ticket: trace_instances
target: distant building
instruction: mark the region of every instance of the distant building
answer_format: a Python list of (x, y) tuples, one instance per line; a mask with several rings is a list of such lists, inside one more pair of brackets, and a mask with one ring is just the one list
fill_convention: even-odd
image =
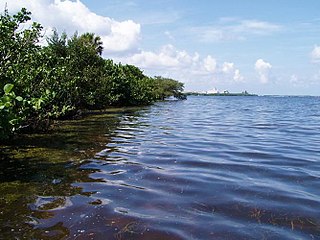
[(218, 91), (217, 88), (212, 89), (214, 90), (210, 90), (205, 93), (210, 94), (216, 94), (220, 92)]

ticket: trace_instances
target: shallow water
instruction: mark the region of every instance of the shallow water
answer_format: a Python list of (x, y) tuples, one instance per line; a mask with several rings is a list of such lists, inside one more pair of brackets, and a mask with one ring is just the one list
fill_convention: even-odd
[(169, 101), (138, 109), (124, 109), (75, 121), (64, 122), (50, 134), (25, 136), (17, 141), (18, 147), (2, 146), (0, 157), (0, 239), (24, 238), (43, 239), (288, 239), (320, 239), (320, 97), (190, 97), (185, 101)]

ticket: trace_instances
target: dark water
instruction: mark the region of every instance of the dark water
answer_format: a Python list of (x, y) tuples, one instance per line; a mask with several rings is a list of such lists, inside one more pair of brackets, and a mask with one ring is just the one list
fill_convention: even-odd
[(2, 146), (0, 158), (0, 239), (179, 239), (320, 239), (320, 97), (189, 97), (188, 101), (170, 101), (139, 109), (128, 109), (75, 121), (65, 122), (51, 134), (26, 136), (18, 141), (18, 147)]

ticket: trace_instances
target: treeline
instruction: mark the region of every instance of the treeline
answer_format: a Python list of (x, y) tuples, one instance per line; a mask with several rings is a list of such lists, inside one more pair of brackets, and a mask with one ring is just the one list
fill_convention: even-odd
[(6, 9), (0, 19), (0, 140), (6, 139), (15, 132), (25, 130), (31, 131), (47, 129), (52, 119), (67, 118), (74, 116), (80, 110), (87, 109), (91, 110), (107, 108), (111, 106), (127, 106), (146, 105), (158, 100), (162, 100), (170, 96), (184, 99), (183, 84), (177, 81), (160, 77), (147, 77), (137, 66), (117, 64), (110, 60), (102, 58), (103, 45), (100, 37), (92, 33), (87, 33), (80, 35), (76, 33), (70, 37), (63, 33), (59, 35), (56, 30), (52, 36), (48, 38), (46, 46), (42, 46), (38, 43), (42, 38), (42, 26), (38, 23), (33, 23), (30, 28), (24, 30), (24, 24), (31, 19), (31, 13), (23, 8), (18, 14), (10, 15)]

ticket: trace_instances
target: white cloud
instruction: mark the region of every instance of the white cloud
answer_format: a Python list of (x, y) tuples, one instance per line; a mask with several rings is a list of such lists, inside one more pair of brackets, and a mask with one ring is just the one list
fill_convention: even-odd
[(204, 60), (204, 62), (203, 60), (205, 70), (209, 72), (210, 73), (214, 73), (216, 71), (217, 63), (216, 58), (215, 60), (212, 56), (208, 55)]
[(198, 64), (199, 60), (199, 54), (195, 52), (192, 56), (187, 52), (183, 50), (182, 51), (178, 50), (172, 45), (169, 44), (162, 47), (158, 52), (146, 51), (142, 51), (127, 57), (123, 57), (118, 59), (119, 60), (128, 63), (136, 65), (143, 68), (156, 69), (165, 69), (163, 68), (175, 69), (186, 68)]
[(292, 84), (296, 84), (299, 83), (299, 79), (297, 75), (293, 74), (290, 76), (290, 81)]
[(315, 45), (313, 51), (312, 49), (311, 56), (312, 62), (316, 63), (320, 62), (320, 46)]
[(75, 1), (67, 0), (64, 1), (60, 0), (43, 0), (21, 1), (14, 1), (0, 0), (0, 8), (4, 9), (6, 2), (10, 12), (15, 12), (19, 10), (23, 7), (25, 7), (32, 12), (32, 20), (41, 23), (49, 33), (54, 28), (61, 32), (66, 31), (68, 35), (72, 35), (77, 30), (79, 33), (92, 32), (100, 36), (104, 43), (104, 48), (106, 52), (120, 52), (129, 51), (137, 46), (137, 44), (140, 38), (140, 25), (130, 20), (120, 22), (110, 18), (98, 15), (93, 12), (89, 9), (79, 0)]
[(222, 64), (221, 71), (230, 81), (232, 79), (233, 81), (238, 82), (242, 82), (244, 81), (244, 77), (240, 74), (240, 70), (235, 68), (235, 64), (231, 62), (225, 62)]
[(234, 63), (224, 62), (222, 68), (222, 72), (227, 73), (229, 73), (233, 71), (234, 69)]
[(171, 40), (175, 40), (174, 36), (172, 35), (170, 31), (166, 31), (164, 32), (165, 36), (166, 36)]
[(244, 81), (244, 77), (240, 74), (240, 70), (238, 69), (237, 69), (234, 71), (234, 75), (233, 80), (236, 82), (243, 82)]
[(280, 30), (281, 28), (281, 26), (279, 25), (267, 22), (254, 20), (242, 20), (239, 25), (236, 25), (232, 27), (235, 32), (249, 33), (253, 34), (264, 35), (272, 33)]
[(196, 27), (191, 30), (192, 34), (196, 34), (196, 36), (199, 36), (200, 41), (207, 42), (225, 41), (236, 40), (244, 40), (253, 35), (259, 35), (263, 36), (265, 35), (269, 35), (282, 29), (281, 25), (271, 23), (263, 21), (253, 20), (241, 20), (233, 18), (222, 18), (218, 23), (211, 26), (206, 26)]
[(192, 29), (192, 35), (197, 37), (201, 42), (218, 42), (222, 41), (239, 40), (244, 40), (244, 37), (239, 36), (239, 35), (229, 31), (223, 27), (198, 27)]
[(289, 80), (291, 85), (296, 88), (298, 87), (299, 88), (304, 87), (308, 87), (312, 85), (317, 82), (316, 79), (313, 79), (308, 77), (307, 81), (305, 78), (304, 78), (295, 74), (293, 74), (291, 75)]
[(272, 65), (271, 64), (267, 62), (262, 59), (258, 59), (255, 64), (255, 69), (258, 74), (260, 78), (260, 82), (264, 84), (268, 83), (269, 81), (270, 70), (272, 69)]
[(124, 56), (113, 59), (126, 64), (133, 64), (145, 70), (145, 74), (152, 76), (159, 75), (179, 80), (186, 83), (186, 89), (193, 90), (197, 89), (200, 90), (207, 90), (214, 87), (214, 82), (217, 72), (217, 63), (216, 59), (209, 55), (205, 57), (201, 57), (197, 52), (193, 53), (189, 53), (184, 50), (180, 50), (169, 44), (164, 46), (157, 51), (144, 51), (142, 50), (138, 53), (133, 54), (129, 56)]
[(151, 76), (156, 75), (173, 78), (186, 83), (186, 89), (190, 89), (195, 90), (195, 89), (206, 90), (210, 89), (219, 84), (230, 84), (233, 82), (239, 83), (244, 81), (244, 77), (240, 74), (240, 70), (235, 68), (235, 64), (230, 62), (226, 62), (219, 64), (217, 59), (210, 55), (202, 57), (196, 52), (194, 53), (190, 53), (184, 50), (180, 50), (169, 44), (170, 45), (165, 45), (157, 51), (144, 51), (142, 50), (138, 53), (133, 54), (129, 56), (116, 58), (115, 61), (119, 61), (123, 63), (132, 64), (144, 69), (146, 74)]

